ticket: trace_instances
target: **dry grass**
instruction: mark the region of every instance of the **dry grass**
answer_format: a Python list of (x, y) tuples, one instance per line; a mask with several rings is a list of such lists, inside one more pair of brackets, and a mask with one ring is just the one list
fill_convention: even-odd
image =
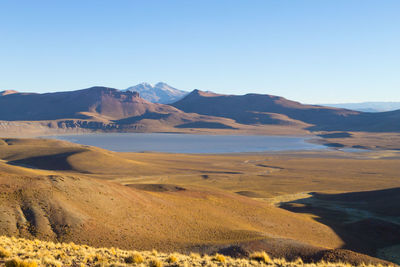
[(213, 258), (213, 260), (221, 263), (225, 263), (226, 262), (226, 258), (225, 256), (220, 254), (216, 254)]
[(9, 251), (4, 249), (5, 248), (0, 248), (0, 258), (5, 258), (10, 256), (11, 254)]
[(172, 266), (272, 266), (291, 267), (298, 266), (317, 267), (322, 266), (335, 267), (353, 266), (347, 263), (330, 263), (326, 262), (306, 264), (299, 260), (292, 262), (288, 262), (283, 259), (271, 259), (266, 252), (258, 252), (254, 253), (247, 259), (235, 259), (219, 254), (212, 256), (205, 255), (201, 256), (197, 254), (186, 255), (174, 253), (169, 254), (158, 252), (154, 256), (154, 251), (146, 251), (140, 252), (123, 250), (116, 248), (96, 248), (83, 245), (77, 245), (73, 243), (55, 243), (43, 241), (1, 236), (0, 239), (0, 250), (3, 256), (0, 260), (0, 265), (4, 265), (8, 267), (26, 267), (47, 266), (51, 267), (74, 266), (149, 266), (153, 267)]
[[(143, 257), (139, 252), (133, 252), (132, 255), (127, 256), (124, 260), (126, 264), (127, 263), (129, 264), (136, 263), (134, 264), (142, 263), (144, 262), (144, 258)], [(114, 255), (117, 253), (113, 253)], [(114, 250), (115, 252), (115, 249)]]
[[(38, 262), (36, 261), (22, 260), (18, 258), (13, 258), (15, 259), (8, 260), (5, 262), (5, 266), (8, 267), (36, 267), (38, 266)], [(49, 265), (47, 266), (52, 266), (50, 265)], [(45, 263), (46, 265), (46, 262)]]
[(273, 263), (273, 262), (267, 253), (263, 252), (255, 252), (251, 254), (250, 257), (251, 260), (255, 260), (259, 262), (262, 262), (268, 264)]
[(149, 266), (152, 267), (163, 267), (163, 262), (156, 258), (154, 258), (149, 261)]
[(171, 254), (168, 258), (168, 260), (167, 258), (168, 263), (173, 263), (178, 262), (178, 258), (179, 259), (177, 255), (173, 254)]

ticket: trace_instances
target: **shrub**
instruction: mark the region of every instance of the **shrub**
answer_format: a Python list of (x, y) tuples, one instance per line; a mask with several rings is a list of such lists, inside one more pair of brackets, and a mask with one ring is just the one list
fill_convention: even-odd
[(303, 258), (298, 257), (300, 258), (297, 258), (295, 262), (294, 263), (294, 264), (299, 265), (303, 265), (304, 263), (302, 259)]
[(273, 262), (267, 253), (263, 252), (255, 252), (250, 255), (250, 259), (255, 260), (259, 262), (269, 263), (273, 263)]
[(93, 254), (89, 254), (85, 255), (85, 256), (83, 260), (84, 263), (90, 263), (94, 262), (95, 255)]
[(11, 259), (13, 260), (6, 261), (5, 264), (6, 267), (38, 267), (38, 266), (37, 262), (33, 261), (24, 261), (20, 259)]
[(61, 251), (57, 253), (55, 257), (56, 259), (61, 260), (65, 259), (67, 258), (67, 254), (63, 251)]
[(11, 253), (7, 250), (3, 248), (0, 248), (0, 258), (3, 258), (10, 257)]
[(163, 266), (162, 262), (155, 258), (154, 257), (151, 261), (150, 259), (149, 266), (152, 267), (161, 267)]
[(167, 258), (167, 262), (170, 263), (174, 263), (178, 261), (178, 259), (175, 255), (171, 255)]
[(46, 258), (44, 259), (42, 259), (42, 263), (47, 267), (62, 267), (63, 264), (60, 262), (54, 259)]
[(93, 261), (96, 262), (102, 262), (106, 261), (105, 257), (101, 254), (100, 253), (96, 253), (94, 258)]
[(225, 256), (217, 253), (213, 258), (214, 261), (219, 261), (217, 262), (225, 263), (226, 261), (226, 260)]
[(196, 259), (201, 258), (200, 254), (196, 253), (190, 253), (190, 257), (194, 259)]
[(144, 261), (144, 260), (141, 254), (137, 252), (132, 253), (134, 254), (128, 256), (124, 258), (125, 263), (143, 263)]

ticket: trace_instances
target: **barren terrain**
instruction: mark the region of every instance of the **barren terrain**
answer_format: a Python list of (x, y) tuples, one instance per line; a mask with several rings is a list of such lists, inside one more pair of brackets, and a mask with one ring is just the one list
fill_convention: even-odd
[[(117, 153), (93, 147), (83, 146), (61, 141), (37, 139), (0, 139), (0, 170), (1, 200), (0, 234), (55, 241), (70, 242), (99, 246), (113, 246), (126, 249), (151, 250), (212, 253), (219, 251), (231, 252), (230, 246), (238, 245), (246, 251), (265, 250), (274, 257), (285, 257), (291, 261), (300, 256), (306, 260), (319, 260), (323, 257), (358, 262), (373, 259), (348, 251), (352, 250), (387, 259), (381, 252), (388, 244), (385, 239), (380, 247), (352, 241), (365, 232), (340, 231), (333, 226), (329, 216), (325, 218), (318, 213), (281, 209), (278, 204), (303, 198), (307, 192), (332, 193), (355, 192), (399, 187), (400, 159), (397, 151), (376, 151), (360, 153), (349, 153), (338, 151), (260, 154), (198, 155), (155, 153)], [(390, 246), (399, 244), (391, 240)], [(350, 250), (338, 250), (343, 247)]]

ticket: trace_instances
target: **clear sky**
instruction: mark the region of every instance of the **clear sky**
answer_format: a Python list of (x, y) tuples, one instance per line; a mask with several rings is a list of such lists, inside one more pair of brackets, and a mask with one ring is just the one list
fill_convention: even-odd
[(0, 90), (11, 89), (22, 91), (48, 92), (81, 89), (96, 85), (102, 85), (122, 89), (144, 81), (152, 83), (163, 81), (177, 88), (186, 90), (199, 89), (231, 94), (242, 94), (250, 92), (273, 94), (308, 103), (358, 102), (363, 101), (400, 101), (400, 0), (368, 0), (188, 0), (184, 1), (164, 0), (155, 1), (149, 0), (70, 0), (66, 1), (0, 0)]

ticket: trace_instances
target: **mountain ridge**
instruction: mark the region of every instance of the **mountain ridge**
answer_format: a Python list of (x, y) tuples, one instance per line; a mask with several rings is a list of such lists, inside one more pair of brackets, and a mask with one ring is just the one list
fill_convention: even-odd
[[(369, 113), (339, 108), (303, 104), (283, 97), (265, 94), (225, 95), (196, 89), (171, 105), (150, 102), (142, 98), (140, 92), (96, 86), (85, 89), (51, 93), (27, 93), (13, 92), (0, 94), (0, 121), (11, 122), (22, 121), (29, 122), (40, 121), (49, 127), (68, 128), (115, 131), (166, 132), (191, 132), (195, 129), (201, 129), (235, 131), (239, 129), (255, 131), (259, 134), (267, 134), (279, 129), (279, 134), (302, 133), (317, 131), (354, 131), (377, 132), (400, 132), (400, 112), (395, 111), (375, 113)], [(10, 123), (6, 123), (3, 129), (12, 127)], [(159, 82), (160, 86), (166, 85)]]
[[(255, 131), (259, 131), (258, 127), (243, 125), (239, 124), (228, 118), (217, 117), (184, 112), (172, 106), (158, 103), (152, 103), (140, 97), (139, 92), (123, 91), (112, 88), (95, 86), (90, 88), (73, 91), (40, 94), (34, 93), (18, 93), (0, 96), (0, 131), (1, 135), (19, 134), (25, 131), (36, 132), (40, 129), (46, 132), (56, 130), (57, 134), (61, 130), (71, 130), (75, 132), (81, 129), (85, 131), (150, 132), (192, 132), (204, 129), (221, 130), (235, 130), (239, 129)], [(303, 133), (303, 125), (299, 125), (296, 129)]]
[(222, 95), (206, 93), (199, 90), (195, 90), (187, 96), (171, 105), (188, 113), (192, 112), (205, 115), (230, 118), (239, 123), (246, 124), (279, 124), (280, 122), (271, 120), (271, 114), (278, 114), (286, 116), (290, 119), (313, 125), (307, 128), (309, 131), (354, 131), (377, 132), (400, 132), (400, 112), (396, 111), (373, 113), (369, 113), (340, 108), (328, 107), (317, 105), (309, 105), (289, 100), (283, 97), (264, 94), (226, 95)]
[[(338, 116), (347, 116), (353, 114), (359, 114), (359, 112), (349, 110), (311, 105), (307, 105), (278, 96), (263, 94), (227, 95), (208, 93), (199, 90), (195, 90), (187, 96), (171, 105), (186, 112), (192, 112), (206, 115), (227, 117), (235, 120), (240, 123), (250, 124), (253, 123), (268, 123), (268, 116), (263, 116), (267, 113), (282, 114), (294, 119), (313, 124), (320, 123), (321, 120), (325, 120), (326, 116), (320, 120), (321, 113), (334, 114)], [(330, 120), (334, 119), (331, 115)]]

